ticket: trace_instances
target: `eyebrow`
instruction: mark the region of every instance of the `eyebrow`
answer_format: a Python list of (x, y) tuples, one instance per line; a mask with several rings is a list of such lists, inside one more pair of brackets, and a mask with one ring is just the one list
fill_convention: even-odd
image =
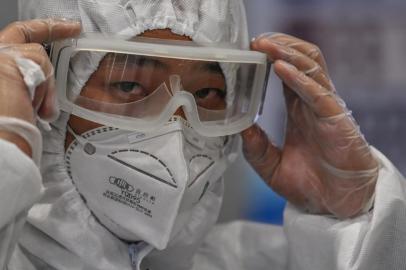
[[(129, 58), (138, 65), (143, 67), (144, 66), (148, 66), (157, 67), (163, 69), (170, 69), (169, 65), (168, 65), (164, 62), (158, 59), (153, 58), (144, 56), (134, 56), (134, 58)], [(203, 64), (199, 63), (197, 68), (198, 70), (212, 73), (217, 74), (224, 76), (223, 72), (218, 62), (204, 62)]]
[(208, 72), (221, 75), (222, 76), (224, 76), (223, 70), (221, 68), (219, 64), (220, 63), (214, 62), (206, 62), (208, 63), (200, 64), (198, 68), (198, 69), (202, 71)]
[(162, 61), (149, 57), (141, 56), (137, 56), (133, 58), (135, 59), (131, 59), (133, 62), (140, 66), (148, 66), (157, 67), (163, 69), (169, 69), (169, 66)]

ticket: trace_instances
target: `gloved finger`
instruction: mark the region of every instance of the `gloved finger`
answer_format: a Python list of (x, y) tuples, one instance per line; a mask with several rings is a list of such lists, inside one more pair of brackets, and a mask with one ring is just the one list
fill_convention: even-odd
[(43, 96), (43, 99), (37, 111), (39, 117), (44, 120), (48, 122), (51, 122), (55, 120), (59, 117), (59, 109), (57, 97), (55, 89), (55, 81), (53, 76), (52, 76), (47, 79), (47, 80), (37, 87), (37, 91), (45, 93)]
[(20, 75), (19, 70), (15, 62), (15, 57), (7, 53), (0, 52), (0, 60), (2, 67), (0, 70), (0, 116), (7, 116), (22, 119), (28, 122), (33, 122), (33, 112), (32, 103), (28, 92), (23, 90), (26, 88), (25, 84)]
[(283, 84), (283, 92), (286, 106), (287, 110), (287, 117), (288, 117), (287, 121), (288, 125), (292, 125), (292, 124), (298, 128), (300, 128), (306, 130), (306, 121), (304, 113), (302, 112), (300, 107), (302, 102), (300, 96), (293, 91), (284, 83)]
[[(51, 65), (44, 47), (36, 43), (29, 44), (23, 44), (13, 47), (13, 52), (17, 53), (19, 57), (32, 60), (35, 63), (39, 65), (44, 77), (43, 81), (37, 77), (41, 74), (35, 75), (36, 70), (35, 66), (26, 70), (23, 69), (22, 73), (29, 73), (27, 74), (23, 74), (25, 78), (30, 77), (36, 77), (28, 80), (31, 82), (27, 84), (29, 91), (35, 92), (32, 103), (35, 110), (40, 118), (50, 122), (56, 119), (59, 113), (55, 88), (55, 82), (52, 63)], [(21, 61), (20, 59), (17, 63), (18, 65)], [(22, 70), (20, 66), (20, 71)]]
[(9, 53), (13, 54), (17, 57), (21, 57), (33, 60), (36, 63), (41, 67), (44, 74), (46, 78), (53, 76), (53, 67), (51, 62), (45, 49), (41, 44), (35, 43), (31, 43), (27, 44), (17, 44), (8, 50)]
[[(17, 52), (18, 57), (29, 59), (33, 61), (40, 66), (45, 77), (45, 81), (40, 84), (41, 86), (36, 89), (35, 94), (33, 98), (33, 105), (35, 110), (38, 111), (46, 97), (52, 98), (55, 95), (48, 95), (47, 92), (51, 92), (55, 91), (54, 86), (53, 67), (49, 60), (49, 59), (45, 50), (40, 44), (33, 43), (31, 44), (20, 45), (13, 48), (13, 51)], [(55, 103), (55, 101), (47, 101), (47, 104)]]
[(271, 181), (273, 176), (279, 165), (281, 158), (281, 152), (268, 138), (266, 134), (257, 124), (240, 133), (243, 141), (243, 152), (246, 159), (256, 171), (262, 178), (266, 182), (271, 186)]
[(327, 74), (328, 70), (326, 62), (322, 53), (318, 46), (316, 45), (296, 37), (281, 33), (265, 33), (260, 35), (257, 39), (258, 40), (262, 38), (266, 38), (272, 40), (277, 43), (283, 46), (287, 46), (295, 49), (301, 52), (317, 62)]
[(340, 103), (335, 94), (322, 86), (299, 70), (294, 66), (282, 60), (277, 60), (274, 65), (275, 72), (283, 81), (290, 88), (298, 94), (303, 101), (312, 109), (314, 113), (320, 117), (329, 117), (341, 114), (345, 112), (345, 108)]
[(308, 76), (312, 78), (317, 82), (327, 89), (333, 91), (334, 87), (329, 77), (318, 63), (309, 57), (297, 50), (287, 46), (283, 46), (273, 42), (273, 40), (269, 39), (260, 39), (252, 44), (252, 49), (266, 53), (271, 61), (283, 60), (293, 65)]
[(79, 22), (71, 21), (63, 19), (35, 19), (37, 20), (23, 21), (18, 21), (8, 25), (5, 29), (0, 32), (0, 43), (46, 43), (65, 38), (73, 37), (79, 34), (81, 30), (81, 26)]

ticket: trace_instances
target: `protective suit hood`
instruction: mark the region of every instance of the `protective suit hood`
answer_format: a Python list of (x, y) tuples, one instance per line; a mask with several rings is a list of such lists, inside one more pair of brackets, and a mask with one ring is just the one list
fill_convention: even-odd
[(242, 0), (226, 0), (222, 1), (202, 0), (198, 1), (188, 0), (164, 0), (160, 1), (132, 0), (97, 1), (85, 0), (52, 1), (42, 0), (19, 0), (19, 19), (27, 19), (57, 17), (74, 20), (82, 22), (83, 32), (114, 33), (123, 33), (136, 36), (148, 30), (169, 28), (176, 34), (189, 36), (196, 42), (221, 42), (232, 43), (241, 49), (248, 48), (249, 44), (246, 16)]

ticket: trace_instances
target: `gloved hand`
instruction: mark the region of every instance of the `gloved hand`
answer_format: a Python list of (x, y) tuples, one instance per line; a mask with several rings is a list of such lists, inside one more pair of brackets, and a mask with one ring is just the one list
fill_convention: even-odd
[[(34, 124), (36, 114), (43, 119), (50, 121), (54, 119), (58, 116), (58, 111), (56, 107), (56, 96), (54, 85), (53, 67), (41, 43), (47, 43), (56, 40), (75, 36), (80, 33), (80, 23), (63, 20), (49, 19), (43, 20), (36, 20), (12, 23), (0, 32), (0, 97), (1, 137), (9, 140), (13, 142), (21, 141), (21, 134), (15, 134), (17, 130), (29, 130), (28, 126), (23, 124), (19, 120)], [(7, 127), (15, 127), (19, 125), (24, 127), (20, 128), (10, 128), (13, 134), (7, 133)], [(34, 86), (33, 93), (29, 93), (30, 86)], [(25, 143), (15, 143), (20, 146)], [(30, 82), (27, 79), (35, 80)], [(25, 73), (23, 77), (21, 72)], [(10, 121), (6, 119), (15, 119)]]
[[(54, 84), (53, 69), (46, 52), (41, 44), (51, 42), (56, 40), (75, 36), (80, 33), (80, 23), (63, 20), (49, 19), (43, 20), (36, 20), (21, 22), (16, 22), (8, 26), (0, 32), (0, 61), (1, 65), (0, 74), (0, 115), (5, 116), (13, 116), (33, 123), (34, 119), (33, 108), (37, 111), (39, 116), (44, 119), (51, 120), (56, 117), (58, 112), (55, 109), (56, 96), (54, 89)], [(27, 88), (16, 62), (16, 58), (23, 58), (32, 60), (41, 67), (45, 77), (45, 81), (41, 83), (36, 90), (32, 105)]]
[(379, 169), (379, 164), (372, 154), (371, 149), (344, 103), (337, 94), (329, 77), (325, 61), (322, 54), (317, 46), (291, 36), (280, 34), (263, 34), (253, 41), (251, 45), (253, 50), (264, 52), (273, 63), (275, 72), (283, 82), (288, 118), (285, 141), (282, 149), (278, 149), (268, 138), (264, 132), (256, 125), (242, 132), (243, 144), (243, 150), (246, 158), (256, 171), (271, 188), (297, 206), (311, 213), (324, 214), (332, 214), (339, 218), (353, 217), (370, 208), (371, 204)]

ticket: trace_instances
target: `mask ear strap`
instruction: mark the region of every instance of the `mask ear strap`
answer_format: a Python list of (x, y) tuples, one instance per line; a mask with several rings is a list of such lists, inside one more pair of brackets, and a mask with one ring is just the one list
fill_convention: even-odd
[(80, 135), (77, 134), (70, 126), (71, 125), (67, 125), (67, 128), (68, 132), (72, 134), (76, 140), (82, 147), (85, 152), (90, 155), (93, 155), (96, 151), (96, 147), (87, 140)]

